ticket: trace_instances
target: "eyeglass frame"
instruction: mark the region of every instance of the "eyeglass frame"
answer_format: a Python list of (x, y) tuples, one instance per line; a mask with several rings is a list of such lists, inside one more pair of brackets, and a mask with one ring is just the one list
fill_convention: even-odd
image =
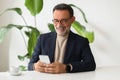
[(55, 24), (61, 23), (62, 24), (66, 24), (71, 18), (71, 17), (67, 19), (60, 19), (62, 20), (54, 19), (51, 21)]

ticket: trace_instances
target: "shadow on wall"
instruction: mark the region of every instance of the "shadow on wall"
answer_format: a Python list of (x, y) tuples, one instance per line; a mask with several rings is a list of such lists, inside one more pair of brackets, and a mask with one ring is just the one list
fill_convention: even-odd
[(0, 72), (7, 71), (9, 68), (9, 49), (10, 41), (10, 37), (11, 33), (9, 33), (9, 35), (8, 33), (6, 37), (3, 42), (3, 43), (0, 44)]

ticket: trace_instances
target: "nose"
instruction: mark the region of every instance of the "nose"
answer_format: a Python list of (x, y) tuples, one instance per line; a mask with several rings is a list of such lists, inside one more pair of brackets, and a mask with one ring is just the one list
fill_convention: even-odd
[(62, 26), (63, 26), (61, 22), (59, 21), (56, 25), (57, 27)]

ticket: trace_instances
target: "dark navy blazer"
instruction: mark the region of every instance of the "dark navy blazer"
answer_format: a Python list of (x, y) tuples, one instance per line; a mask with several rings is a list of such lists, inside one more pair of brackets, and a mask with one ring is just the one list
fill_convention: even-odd
[[(73, 70), (70, 72), (76, 72), (91, 71), (95, 70), (96, 66), (96, 64), (92, 53), (89, 45), (88, 39), (82, 37), (70, 31), (68, 38), (67, 44), (66, 45), (66, 49), (64, 58), (64, 62), (62, 63), (67, 64), (71, 64), (73, 66)], [(38, 39), (36, 46), (34, 50), (34, 52), (28, 66), (28, 70), (33, 70), (33, 64), (37, 62), (39, 59), (39, 55), (48, 55), (50, 59), (51, 63), (54, 62), (54, 57), (55, 49), (56, 41), (57, 33), (55, 32), (51, 32), (49, 33), (43, 34), (42, 33)]]

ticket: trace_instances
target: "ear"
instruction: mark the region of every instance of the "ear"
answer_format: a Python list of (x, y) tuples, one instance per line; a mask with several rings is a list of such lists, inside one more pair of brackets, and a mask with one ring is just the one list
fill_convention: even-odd
[(71, 23), (73, 23), (75, 21), (75, 17), (74, 15), (71, 19)]

